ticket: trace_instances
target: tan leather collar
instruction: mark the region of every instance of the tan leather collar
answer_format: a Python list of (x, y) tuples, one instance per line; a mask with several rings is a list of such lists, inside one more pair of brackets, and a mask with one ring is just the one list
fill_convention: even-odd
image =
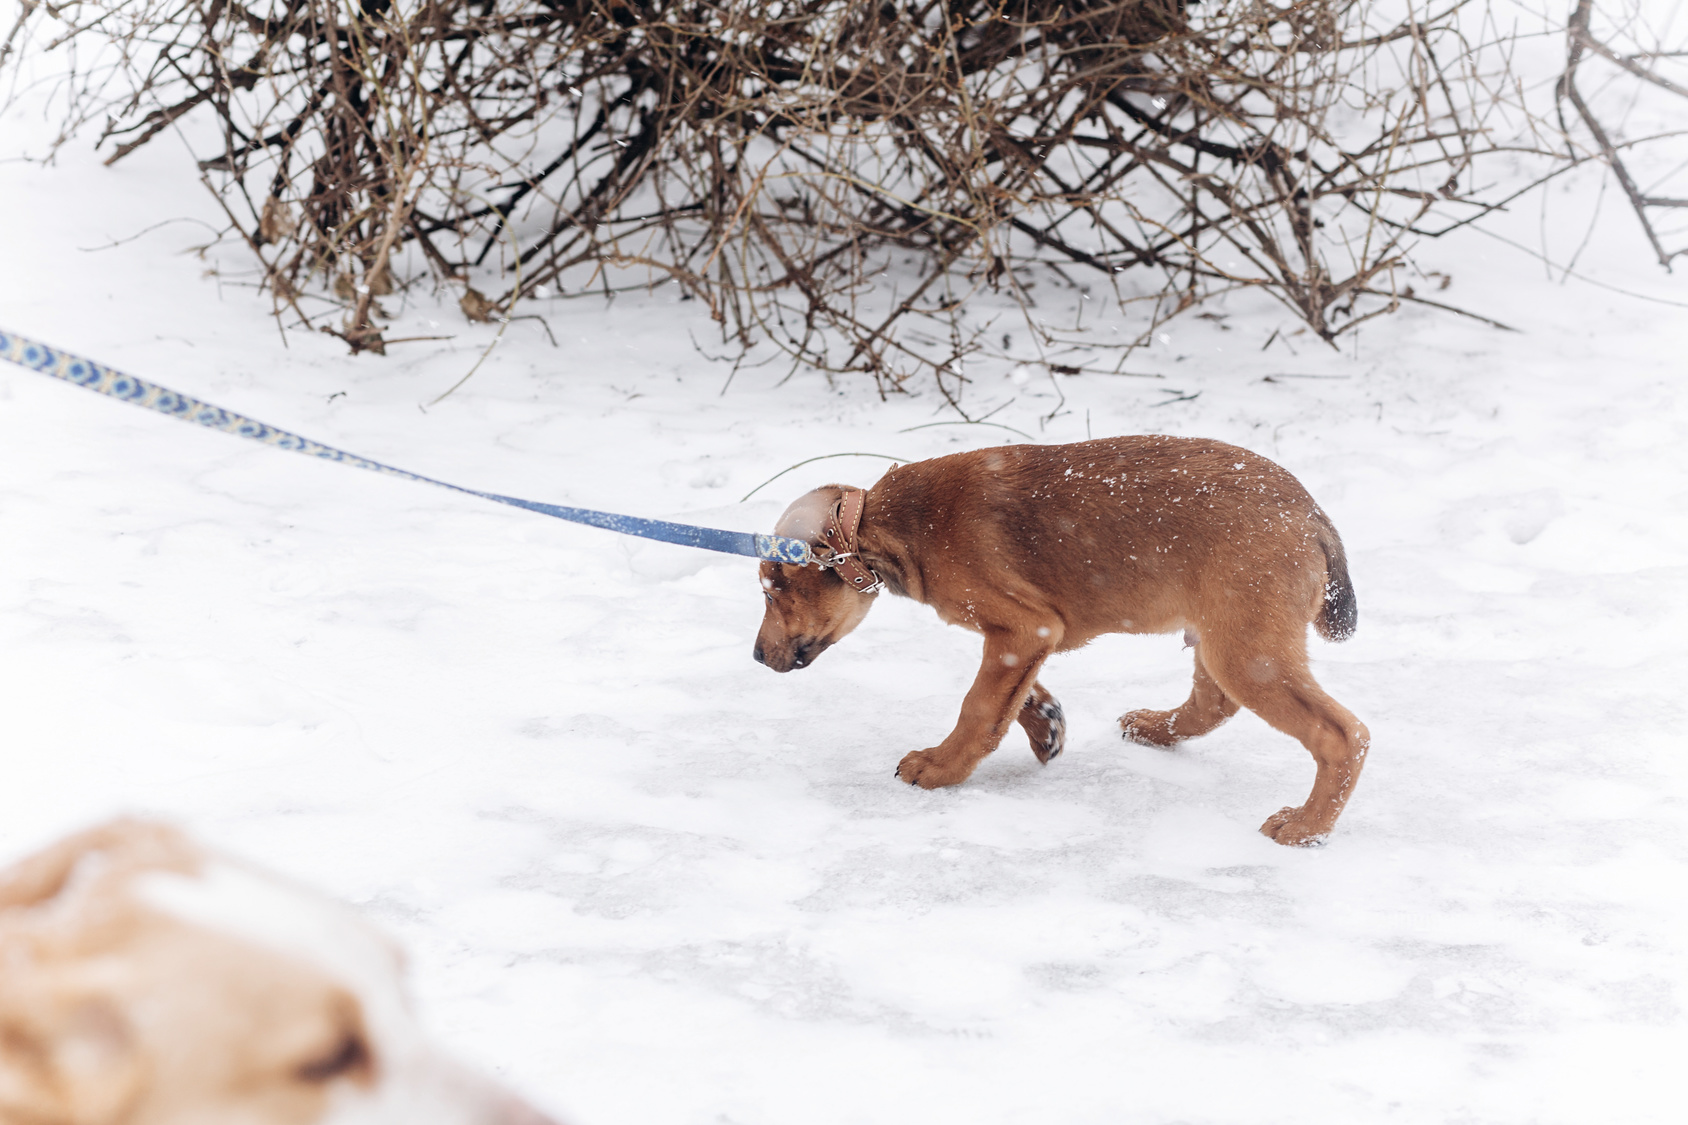
[(845, 488), (838, 504), (832, 511), (820, 536), (821, 542), (834, 552), (831, 556), (817, 561), (822, 567), (836, 569), (840, 577), (855, 589), (864, 594), (876, 593), (883, 585), (879, 577), (861, 561), (857, 553), (859, 526), (865, 506), (866, 492), (857, 488)]

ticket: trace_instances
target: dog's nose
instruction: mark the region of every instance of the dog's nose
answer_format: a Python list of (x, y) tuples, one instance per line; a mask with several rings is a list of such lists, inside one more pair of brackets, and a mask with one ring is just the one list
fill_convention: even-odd
[(499, 1108), (498, 1114), (488, 1125), (505, 1125), (560, 1125), (554, 1119), (540, 1112), (525, 1102), (512, 1098)]

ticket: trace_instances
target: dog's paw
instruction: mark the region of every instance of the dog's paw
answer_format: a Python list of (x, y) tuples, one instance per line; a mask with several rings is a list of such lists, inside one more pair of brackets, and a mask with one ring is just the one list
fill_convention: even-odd
[(1328, 838), (1329, 829), (1316, 826), (1303, 807), (1286, 807), (1269, 817), (1261, 827), (1260, 832), (1278, 843), (1288, 846), (1309, 847), (1322, 846)]
[(1033, 699), (1028, 701), (1020, 717), (1021, 724), (1027, 732), (1033, 753), (1039, 762), (1046, 764), (1063, 752), (1066, 732), (1066, 725), (1063, 710), (1059, 702), (1050, 697), (1042, 700)]
[(1122, 737), (1140, 744), (1165, 748), (1173, 746), (1179, 739), (1172, 730), (1172, 720), (1175, 712), (1148, 710), (1136, 710), (1121, 716), (1118, 721), (1122, 731)]
[(907, 783), (926, 789), (933, 789), (956, 784), (966, 779), (972, 770), (958, 770), (952, 765), (942, 762), (936, 758), (931, 750), (911, 752), (902, 759), (894, 775)]
[(1045, 764), (1062, 753), (1065, 741), (1066, 727), (1063, 709), (1057, 701), (1051, 699), (1039, 705), (1038, 714), (1047, 724), (1047, 733), (1044, 738), (1033, 744), (1033, 751), (1039, 761)]

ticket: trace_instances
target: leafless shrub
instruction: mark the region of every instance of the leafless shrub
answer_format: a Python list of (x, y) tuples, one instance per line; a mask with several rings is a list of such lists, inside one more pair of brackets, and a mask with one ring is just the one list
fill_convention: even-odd
[[(1674, 45), (1665, 38), (1665, 31), (1652, 25), (1639, 5), (1613, 2), (1598, 11), (1592, 0), (1577, 0), (1567, 24), (1567, 64), (1556, 88), (1561, 125), (1569, 139), (1579, 132), (1566, 117), (1567, 103), (1619, 183), (1660, 263), (1668, 270), (1674, 257), (1688, 255), (1688, 233), (1679, 222), (1662, 233), (1678, 242), (1671, 250), (1661, 236), (1660, 216), (1688, 209), (1688, 199), (1655, 194), (1660, 185), (1683, 172), (1680, 146), (1667, 148), (1659, 142), (1688, 135), (1688, 128), (1666, 129), (1666, 133), (1623, 138), (1612, 122), (1625, 120), (1635, 108), (1637, 86), (1667, 101), (1679, 122), (1688, 123), (1688, 38), (1677, 28), (1678, 41)], [(1630, 80), (1618, 82), (1619, 98), (1607, 97), (1603, 108), (1592, 107), (1578, 83), (1592, 61), (1607, 71), (1597, 79), (1607, 94), (1614, 78)], [(1637, 179), (1636, 166), (1647, 166), (1653, 175), (1648, 182)]]
[[(1218, 0), (1187, 9), (1183, 0), (691, 0), (135, 0), (97, 5), (73, 1), (50, 11), (61, 43), (98, 37), (118, 51), (114, 66), (81, 70), (69, 101), (71, 121), (106, 116), (100, 139), (116, 162), (190, 114), (210, 115), (221, 141), (199, 164), (279, 304), (362, 349), (383, 350), (379, 297), (423, 272), (460, 289), (470, 319), (511, 316), (524, 294), (670, 279), (701, 300), (739, 347), (766, 342), (816, 369), (867, 372), (885, 393), (926, 371), (954, 404), (966, 355), (982, 345), (965, 303), (990, 290), (1029, 310), (1028, 284), (1045, 269), (1118, 302), (1144, 301), (1142, 344), (1160, 322), (1220, 292), (1255, 287), (1278, 299), (1326, 341), (1419, 295), (1397, 280), (1412, 239), (1440, 234), (1502, 204), (1476, 172), (1482, 158), (1503, 152), (1555, 155), (1563, 136), (1532, 136), (1509, 54), (1512, 39), (1475, 0), (1451, 0), (1434, 12), (1413, 0)], [(341, 313), (306, 315), (305, 297), (334, 299)], [(1562, 85), (1578, 111), (1576, 47)], [(1025, 322), (1042, 346), (1057, 335), (1028, 311)], [(1572, 40), (1590, 49), (1584, 0)]]

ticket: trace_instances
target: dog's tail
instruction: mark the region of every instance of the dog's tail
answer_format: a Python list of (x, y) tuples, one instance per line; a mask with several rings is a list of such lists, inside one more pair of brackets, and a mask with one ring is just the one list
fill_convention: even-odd
[(1315, 508), (1313, 517), (1318, 529), (1318, 540), (1326, 561), (1326, 581), (1322, 607), (1313, 624), (1321, 636), (1331, 642), (1342, 642), (1353, 636), (1357, 623), (1357, 599), (1348, 571), (1344, 547), (1336, 530), (1322, 509)]

